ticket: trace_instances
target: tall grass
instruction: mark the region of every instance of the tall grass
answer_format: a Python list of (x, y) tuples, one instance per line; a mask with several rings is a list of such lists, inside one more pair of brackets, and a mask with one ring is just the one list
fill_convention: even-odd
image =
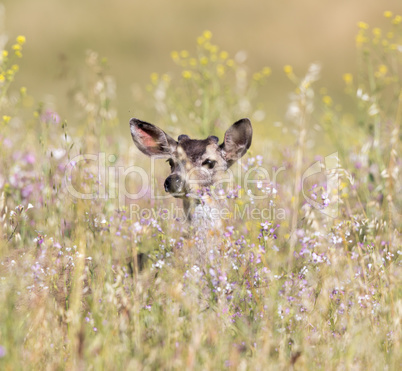
[[(400, 168), (401, 132), (401, 17), (386, 12), (390, 29), (380, 31), (361, 22), (356, 40), (360, 59), (358, 76), (344, 74), (345, 93), (352, 103), (352, 112), (344, 111), (330, 95), (330, 89), (319, 88), (317, 64), (312, 66), (303, 79), (296, 76), (290, 66), (285, 66), (285, 73), (295, 84), (286, 121), (277, 127), (294, 135), (294, 143), (277, 144), (275, 153), (265, 147), (266, 139), (258, 136), (268, 124), (258, 103), (258, 89), (271, 72), (268, 67), (250, 76), (242, 54), (232, 57), (212, 43), (210, 31), (199, 37), (195, 56), (186, 51), (172, 53), (173, 60), (182, 67), (181, 75), (153, 74), (148, 88), (158, 123), (171, 134), (220, 135), (232, 121), (246, 115), (253, 118), (256, 148), (264, 148), (261, 153), (250, 152), (236, 167), (244, 172), (260, 165), (272, 172), (284, 166), (276, 181), (262, 177), (248, 193), (242, 177), (227, 196), (233, 216), (238, 209), (271, 210), (259, 217), (228, 218), (220, 235), (211, 236), (218, 242), (208, 254), (206, 266), (197, 266), (187, 258), (196, 241), (183, 237), (183, 224), (165, 216), (173, 200), (151, 201), (148, 195), (135, 201), (119, 197), (116, 173), (119, 166), (147, 165), (137, 152), (128, 152), (129, 136), (119, 137), (114, 132), (117, 122), (114, 85), (97, 53), (88, 52), (86, 78), (75, 91), (77, 122), (67, 124), (52, 107), (38, 103), (23, 87), (17, 95), (8, 94), (26, 38), (21, 37), (1, 54), (0, 87), (1, 128), (0, 137), (0, 368), (5, 369), (328, 369), (400, 369), (402, 360), (400, 349), (402, 309), (401, 284), (401, 185)], [(338, 153), (340, 166), (308, 180), (305, 191), (316, 204), (313, 208), (301, 195), (303, 171), (332, 153), (317, 152), (323, 142)], [(77, 199), (68, 192), (69, 180), (77, 190), (92, 197)], [(330, 175), (340, 177), (339, 187), (328, 190), (326, 180)], [(139, 189), (138, 178), (128, 176), (126, 184), (133, 192)], [(78, 161), (76, 155), (98, 153), (96, 160)], [(336, 204), (337, 216), (328, 217), (325, 211)], [(164, 181), (160, 171), (156, 177), (157, 188)], [(101, 160), (106, 163), (106, 172), (98, 170)], [(135, 203), (144, 213), (131, 213)], [(152, 207), (156, 214), (143, 214)]]

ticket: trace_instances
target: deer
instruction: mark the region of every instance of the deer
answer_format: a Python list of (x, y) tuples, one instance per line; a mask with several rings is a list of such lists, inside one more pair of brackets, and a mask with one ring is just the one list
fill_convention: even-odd
[(220, 181), (224, 173), (239, 159), (244, 156), (250, 147), (252, 142), (253, 129), (250, 120), (246, 118), (241, 119), (228, 128), (221, 144), (217, 136), (211, 135), (204, 139), (192, 139), (186, 134), (179, 135), (177, 141), (158, 127), (150, 123), (142, 121), (133, 117), (129, 122), (132, 138), (137, 148), (147, 156), (165, 159), (170, 164), (171, 173), (164, 181), (164, 190), (174, 197), (182, 200), (185, 220), (193, 234), (198, 236), (198, 242), (199, 261), (208, 248), (208, 231), (219, 229), (221, 225), (219, 215), (220, 204), (219, 197), (211, 197), (211, 188)]

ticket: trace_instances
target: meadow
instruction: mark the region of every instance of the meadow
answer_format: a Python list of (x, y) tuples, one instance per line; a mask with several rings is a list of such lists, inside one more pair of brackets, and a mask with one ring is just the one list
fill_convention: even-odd
[[(290, 65), (284, 65), (282, 74), (291, 87), (286, 112), (280, 121), (270, 122), (259, 92), (268, 88), (273, 74), (269, 65), (252, 71), (243, 52), (230, 53), (215, 43), (213, 33), (207, 29), (197, 37), (191, 50), (170, 51), (170, 57), (176, 68), (174, 73), (153, 72), (141, 93), (132, 92), (135, 105), (153, 113), (152, 121), (174, 137), (184, 133), (193, 137), (222, 136), (228, 126), (241, 117), (250, 117), (256, 133), (251, 149), (234, 167), (237, 185), (224, 191), (230, 208), (221, 233), (210, 236), (216, 243), (202, 267), (188, 257), (198, 241), (184, 235), (185, 226), (171, 210), (181, 206), (176, 199), (164, 197), (163, 180), (169, 174), (167, 163), (152, 163), (132, 145), (128, 123), (119, 121), (115, 80), (109, 73), (107, 61), (95, 51), (88, 51), (83, 66), (83, 78), (70, 93), (74, 106), (74, 120), (66, 120), (54, 107), (35, 98), (26, 87), (15, 85), (30, 35), (14, 35), (0, 53), (0, 368), (6, 370), (26, 369), (151, 370), (159, 369), (268, 370), (396, 370), (402, 367), (401, 339), (402, 301), (401, 177), (402, 57), (402, 16), (385, 10), (381, 28), (360, 21), (354, 36), (359, 62), (341, 77), (343, 88), (342, 104), (331, 93), (331, 88), (320, 85), (321, 65), (313, 61), (301, 75)], [(145, 182), (140, 182), (138, 174), (150, 175)], [(246, 183), (245, 173), (254, 183)]]

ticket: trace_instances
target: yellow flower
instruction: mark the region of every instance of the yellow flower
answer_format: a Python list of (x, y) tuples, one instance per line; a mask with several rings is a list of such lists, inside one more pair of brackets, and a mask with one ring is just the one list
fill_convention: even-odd
[(358, 23), (358, 27), (361, 29), (368, 29), (369, 25), (366, 23), (361, 21), (359, 22)]
[(15, 56), (19, 57), (17, 58), (22, 58), (22, 53), (19, 51), (15, 51)]
[(3, 122), (7, 124), (10, 120), (11, 118), (11, 117), (7, 115), (3, 115), (2, 119), (3, 117)]
[(394, 19), (392, 21), (393, 24), (396, 25), (400, 24), (402, 21), (402, 16), (398, 15), (396, 15)]
[(177, 61), (179, 58), (179, 53), (176, 51), (172, 51), (170, 54), (172, 59), (175, 61)]
[(205, 41), (204, 37), (201, 36), (197, 38), (197, 43), (198, 45), (202, 45)]
[(288, 75), (289, 75), (293, 74), (293, 70), (292, 66), (288, 65), (285, 65), (283, 69), (284, 69), (284, 72)]
[(391, 11), (384, 11), (383, 15), (385, 16), (383, 17), (390, 18), (391, 18), (393, 14)]
[(20, 90), (20, 94), (24, 96), (25, 96), (27, 92), (27, 88), (25, 87), (21, 87)]
[(185, 50), (182, 50), (180, 53), (180, 57), (185, 58), (187, 58), (189, 56), (189, 52)]
[(25, 36), (19, 35), (16, 39), (17, 43), (21, 45), (23, 45), (26, 41), (26, 40)]
[(226, 60), (227, 59), (229, 55), (228, 52), (224, 51), (221, 51), (220, 55), (219, 56), (222, 60)]
[(203, 33), (203, 37), (207, 40), (211, 39), (212, 37), (212, 32), (208, 30), (205, 30)]
[(387, 66), (383, 64), (381, 64), (380, 66), (379, 64), (378, 71), (375, 72), (375, 76), (378, 78), (384, 77), (387, 74), (388, 70)]
[(351, 85), (353, 82), (353, 75), (349, 73), (345, 73), (343, 76), (343, 78), (344, 82), (348, 85)]
[(163, 74), (161, 78), (162, 78), (163, 81), (167, 82), (167, 83), (171, 81), (171, 77), (167, 74)]
[(206, 43), (205, 41), (204, 48), (204, 49), (209, 50), (211, 50), (209, 49), (213, 46), (212, 45), (211, 43), (207, 41)]
[(220, 78), (221, 77), (225, 74), (225, 67), (223, 65), (219, 64), (216, 68), (217, 74)]
[(253, 80), (258, 81), (260, 81), (262, 78), (262, 74), (257, 72), (258, 73), (254, 73), (253, 76)]
[(0, 83), (4, 82), (5, 80), (5, 76), (2, 74), (0, 74)]
[(362, 33), (358, 33), (356, 36), (356, 44), (357, 46), (361, 46), (362, 44), (367, 42), (367, 39)]
[(234, 65), (234, 60), (232, 59), (228, 59), (226, 63), (228, 67), (233, 67)]
[(216, 54), (218, 51), (218, 47), (216, 45), (212, 45), (210, 49), (210, 51), (212, 54)]
[(15, 64), (14, 65), (13, 64), (11, 68), (14, 72), (18, 72), (19, 68), (19, 66)]
[(151, 73), (150, 78), (152, 83), (156, 84), (158, 80), (159, 77), (157, 73)]
[(262, 74), (266, 76), (270, 76), (272, 72), (271, 68), (269, 67), (264, 67), (262, 71)]
[(208, 58), (207, 57), (203, 57), (200, 59), (200, 63), (203, 65), (209, 64), (208, 63)]
[(388, 70), (387, 66), (382, 64), (382, 65), (379, 66), (379, 72), (383, 74), (386, 74)]
[(8, 51), (6, 50), (5, 50), (2, 52), (2, 56), (5, 57), (9, 56), (8, 55)]
[(381, 29), (379, 28), (374, 28), (372, 31), (373, 34), (378, 37), (381, 36)]
[(18, 51), (22, 50), (22, 49), (21, 45), (17, 44), (14, 44), (12, 47), (13, 50)]
[(332, 106), (332, 104), (333, 102), (331, 97), (327, 95), (325, 95), (322, 99), (324, 104), (327, 106)]
[(186, 79), (191, 79), (192, 75), (191, 71), (185, 70), (182, 72), (182, 76)]

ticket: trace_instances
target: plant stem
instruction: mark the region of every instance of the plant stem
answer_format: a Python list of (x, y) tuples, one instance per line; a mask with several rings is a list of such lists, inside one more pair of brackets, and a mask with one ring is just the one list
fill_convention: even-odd
[(293, 201), (291, 225), (290, 236), (290, 245), (289, 252), (291, 256), (293, 256), (297, 237), (296, 236), (297, 221), (299, 204), (299, 200), (300, 190), (302, 171), (303, 155), (305, 143), (306, 131), (306, 108), (304, 104), (303, 107), (299, 123), (299, 128), (300, 128), (298, 141), (297, 146), (296, 158), (295, 171), (295, 179), (293, 197), (294, 197)]

